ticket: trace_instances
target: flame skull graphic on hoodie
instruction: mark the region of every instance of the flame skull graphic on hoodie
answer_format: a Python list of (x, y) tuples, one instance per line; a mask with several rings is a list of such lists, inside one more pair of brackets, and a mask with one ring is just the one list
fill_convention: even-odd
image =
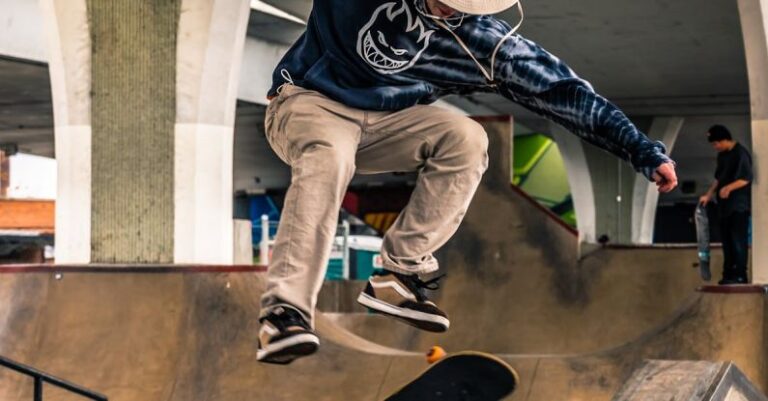
[[(509, 36), (512, 27), (504, 21), (488, 15), (465, 15), (455, 24), (446, 24), (427, 17), (423, 0), (314, 0), (306, 30), (281, 60), (273, 75), (273, 84), (268, 95), (273, 96), (288, 77), (296, 85), (319, 92), (347, 106), (365, 110), (397, 111), (418, 104), (429, 104), (446, 95), (479, 92), (497, 93), (563, 126), (583, 139), (630, 162), (636, 170), (650, 179), (657, 166), (670, 161), (663, 143), (649, 140), (618, 108), (596, 92), (588, 82), (580, 78), (562, 61), (533, 42), (517, 34)], [(492, 71), (493, 82), (489, 79), (487, 71)]]
[(357, 45), (357, 52), (373, 69), (382, 74), (393, 74), (404, 70), (414, 65), (424, 51), (428, 47), (430, 38), (434, 31), (426, 29), (423, 21), (411, 11), (406, 0), (402, 0), (398, 3), (393, 2), (385, 3), (375, 10), (368, 23), (359, 31)]

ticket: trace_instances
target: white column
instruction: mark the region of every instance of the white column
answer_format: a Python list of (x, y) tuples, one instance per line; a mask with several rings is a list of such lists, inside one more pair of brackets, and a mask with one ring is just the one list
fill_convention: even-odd
[[(232, 204), (232, 164), (234, 120), (243, 48), (250, 9), (248, 0), (183, 0), (180, 16), (177, 49), (177, 93), (174, 166), (174, 263), (189, 263), (232, 264), (234, 255)], [(91, 255), (91, 138), (91, 44), (85, 0), (39, 0), (45, 28), (54, 107), (56, 154), (58, 166), (58, 184), (56, 226), (56, 263), (89, 263)]]
[[(659, 194), (654, 183), (650, 182), (643, 177), (636, 177), (633, 190), (632, 207), (632, 216), (631, 239), (632, 243), (639, 244), (651, 244), (653, 240), (654, 226)], [(650, 129), (647, 134), (652, 140), (659, 140), (667, 146), (667, 153), (671, 154), (675, 142), (682, 127), (684, 122), (684, 118), (678, 117), (663, 117), (659, 118), (654, 118)]]
[(584, 149), (584, 143), (576, 136), (557, 124), (550, 123), (551, 133), (560, 150), (567, 171), (568, 179), (575, 210), (580, 243), (596, 243), (596, 203), (594, 193), (592, 177), (588, 166)]
[(73, 0), (65, 2), (53, 0), (41, 0), (40, 5), (42, 12), (46, 37), (53, 103), (56, 158), (58, 168), (56, 214), (56, 253), (55, 258), (57, 263), (89, 263), (91, 254), (91, 132), (90, 117), (91, 99), (90, 95), (91, 81), (91, 46), (85, 0)]
[(252, 265), (254, 253), (253, 251), (252, 222), (249, 220), (234, 220), (234, 257), (233, 264), (238, 265)]
[(266, 95), (272, 84), (272, 75), (275, 68), (290, 47), (271, 43), (256, 38), (248, 37), (245, 41), (243, 54), (241, 72), (241, 80), (238, 91), (238, 99), (245, 100), (250, 102), (264, 105), (269, 104)]
[(738, 0), (738, 4), (745, 46), (750, 90), (752, 127), (752, 149), (754, 165), (754, 181), (752, 187), (752, 222), (753, 234), (752, 257), (752, 282), (762, 284), (768, 284), (768, 208), (768, 145), (768, 0)]
[(232, 206), (233, 142), (236, 102), (246, 31), (250, 8), (248, 0), (184, 0), (182, 4), (177, 47), (177, 115), (175, 134), (175, 198), (174, 263), (186, 263), (233, 264), (233, 229)]

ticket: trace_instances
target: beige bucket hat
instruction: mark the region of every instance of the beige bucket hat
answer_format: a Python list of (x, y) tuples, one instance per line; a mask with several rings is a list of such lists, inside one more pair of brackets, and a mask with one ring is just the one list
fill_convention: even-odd
[(480, 15), (494, 14), (505, 10), (517, 4), (519, 0), (438, 0), (456, 10), (467, 14)]

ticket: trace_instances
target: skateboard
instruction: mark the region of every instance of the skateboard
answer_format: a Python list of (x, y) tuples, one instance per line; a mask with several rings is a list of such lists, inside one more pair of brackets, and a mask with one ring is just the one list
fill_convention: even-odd
[(428, 361), (436, 360), (430, 367), (411, 382), (386, 399), (388, 401), (417, 401), (430, 400), (453, 401), (495, 401), (500, 400), (512, 393), (520, 382), (517, 372), (504, 361), (490, 354), (471, 351), (460, 352), (439, 358), (446, 353), (439, 347), (434, 347), (427, 357)]
[(710, 258), (710, 248), (709, 227), (709, 223), (706, 206), (699, 203), (696, 208), (694, 215), (694, 219), (696, 228), (697, 244), (699, 263), (699, 270), (701, 277), (704, 281), (711, 281)]

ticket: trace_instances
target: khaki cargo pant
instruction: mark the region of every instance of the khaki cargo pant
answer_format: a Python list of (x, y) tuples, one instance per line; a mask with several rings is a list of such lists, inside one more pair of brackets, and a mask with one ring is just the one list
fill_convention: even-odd
[(435, 272), (439, 266), (432, 254), (454, 234), (464, 216), (488, 163), (486, 133), (478, 123), (469, 118), (441, 108), (419, 105), (395, 112), (364, 111), (348, 107), (317, 92), (286, 84), (277, 98), (273, 99), (267, 109), (265, 122), (266, 136), (274, 152), (291, 167), (292, 177), (286, 196), (268, 273), (267, 288), (262, 298), (262, 316), (275, 306), (287, 304), (298, 308), (312, 324), (318, 292), (323, 282), (337, 226), (338, 213), (347, 187), (355, 173), (366, 174), (419, 171), (417, 183), (409, 202), (384, 237), (381, 255), (385, 269), (406, 274)]

